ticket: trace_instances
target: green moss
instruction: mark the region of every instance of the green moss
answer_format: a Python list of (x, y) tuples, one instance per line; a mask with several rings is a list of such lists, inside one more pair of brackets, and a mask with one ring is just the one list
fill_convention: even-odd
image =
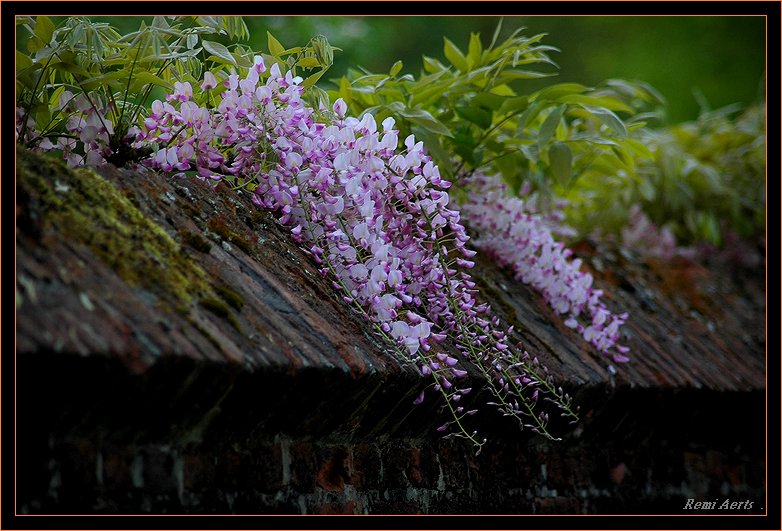
[(199, 301), (200, 305), (215, 315), (226, 320), (238, 331), (240, 331), (239, 324), (236, 318), (233, 314), (230, 309), (225, 303), (218, 299), (210, 297), (206, 297)]
[(191, 320), (191, 325), (209, 341), (217, 350), (222, 351), (223, 349), (222, 344), (207, 330), (196, 322)]
[[(256, 253), (251, 237), (247, 237), (232, 229), (222, 216), (218, 216), (210, 219), (208, 223), (208, 228), (213, 232), (219, 235), (222, 239), (231, 243), (238, 247), (248, 255), (255, 257)], [(252, 237), (257, 239), (257, 235)]]
[[(189, 202), (185, 201), (180, 201), (177, 203), (182, 212), (192, 219), (194, 219), (198, 224), (198, 218), (203, 213)], [(201, 225), (199, 222), (199, 227)]]
[(220, 317), (225, 318), (231, 313), (229, 308), (226, 304), (219, 300), (215, 298), (208, 297), (200, 300), (199, 304), (214, 314)]
[(269, 221), (268, 214), (262, 209), (254, 209), (250, 215), (250, 221), (254, 226), (261, 225)]
[(240, 311), (244, 304), (244, 300), (242, 296), (238, 293), (230, 288), (219, 286), (213, 286), (216, 293), (226, 302), (231, 306), (238, 311)]
[(70, 240), (88, 246), (100, 260), (113, 269), (129, 285), (142, 286), (168, 299), (180, 308), (190, 304), (193, 294), (210, 292), (206, 273), (183, 253), (179, 245), (159, 226), (142, 213), (112, 184), (92, 170), (86, 169), (73, 170), (66, 167), (62, 162), (32, 153), (22, 148), (17, 148), (17, 189), (23, 189), (30, 197), (30, 205), (44, 234), (48, 228), (54, 228)]

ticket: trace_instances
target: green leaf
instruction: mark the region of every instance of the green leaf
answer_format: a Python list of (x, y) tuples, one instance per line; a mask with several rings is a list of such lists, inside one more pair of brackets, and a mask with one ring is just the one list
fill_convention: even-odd
[(467, 72), (469, 69), (466, 58), (456, 45), (446, 37), (444, 37), (444, 53), (446, 58), (461, 72)]
[(324, 35), (318, 35), (311, 39), (310, 43), (313, 51), (320, 65), (321, 65), (325, 68), (330, 67), (333, 63), (333, 49)]
[(282, 55), (285, 51), (284, 46), (267, 30), (267, 36), (268, 46), (269, 50), (272, 55), (278, 56)]
[(570, 183), (572, 175), (572, 153), (570, 147), (566, 144), (562, 142), (553, 142), (549, 149), (549, 158), (551, 174), (555, 181), (562, 187), (567, 189)]
[(616, 132), (621, 137), (626, 138), (628, 134), (626, 127), (620, 118), (618, 118), (611, 110), (601, 107), (594, 107), (582, 105), (589, 112), (596, 117), (603, 123)]
[[(298, 54), (302, 52), (304, 48), (300, 47), (295, 47), (287, 49), (280, 55), (293, 55)], [(271, 57), (275, 57), (277, 56), (273, 56)]]
[(169, 82), (155, 75), (148, 71), (140, 71), (134, 74), (132, 82), (134, 86), (141, 88), (145, 85), (150, 84), (162, 87), (168, 90), (172, 90), (173, 85)]
[(33, 118), (38, 126), (43, 127), (50, 123), (51, 119), (51, 108), (47, 105), (37, 105), (33, 110)]
[(16, 68), (17, 72), (25, 68), (32, 67), (33, 63), (29, 56), (17, 50), (16, 53)]
[(435, 118), (429, 112), (422, 109), (406, 109), (399, 112), (400, 115), (408, 120), (421, 126), (435, 133), (442, 134), (451, 137), (453, 136), (450, 130), (442, 123)]
[(423, 56), (422, 58), (425, 71), (431, 74), (443, 72), (448, 69), (442, 63), (435, 59), (427, 56)]
[(611, 150), (618, 160), (617, 162), (621, 163), (627, 166), (628, 169), (632, 169), (635, 165), (635, 161), (631, 154), (628, 150), (626, 146), (622, 144), (618, 144), (612, 147)]
[(490, 90), (490, 93), (502, 96), (513, 97), (517, 95), (507, 84), (501, 84), (494, 87)]
[(428, 87), (418, 90), (413, 91), (411, 105), (415, 106), (420, 105), (426, 106), (435, 103), (451, 86), (451, 82), (448, 80), (438, 83), (431, 83)]
[(471, 33), (468, 47), (467, 62), (470, 68), (480, 63), (481, 59), (482, 51), (482, 46), (479, 33)]
[[(339, 86), (338, 97), (342, 97), (349, 107), (352, 102), (352, 89), (351, 84), (349, 80), (345, 75), (339, 81)], [(335, 100), (338, 98), (334, 98)]]
[(35, 36), (31, 36), (27, 41), (26, 47), (29, 52), (34, 54), (38, 52), (42, 48), (46, 45), (39, 37)]
[(543, 123), (538, 134), (538, 145), (541, 149), (550, 139), (554, 134), (562, 116), (567, 106), (563, 104), (555, 108), (548, 116)]
[(500, 172), (504, 180), (511, 188), (514, 194), (517, 194), (526, 177), (528, 170), (527, 166), (528, 162), (520, 151), (514, 151), (514, 152), (502, 157), (496, 159), (493, 164)]
[(642, 178), (638, 183), (638, 190), (644, 200), (651, 202), (656, 199), (656, 190), (652, 183), (646, 178)]
[(49, 108), (53, 110), (59, 106), (59, 97), (63, 94), (65, 90), (65, 86), (61, 85), (55, 89), (49, 97)]
[(403, 62), (401, 60), (397, 60), (392, 66), (389, 72), (389, 76), (393, 77), (397, 75), (401, 70), (403, 66)]
[(236, 60), (227, 48), (223, 45), (217, 42), (212, 41), (203, 40), (202, 45), (205, 50), (215, 56), (235, 66), (237, 65)]
[(83, 77), (83, 78), (87, 78), (91, 76), (90, 72), (73, 63), (69, 63), (63, 62), (57, 61), (59, 62), (52, 62), (49, 66), (59, 71), (66, 72), (72, 74), (77, 74)]
[(519, 118), (518, 125), (519, 130), (525, 129), (529, 124), (534, 123), (534, 121), (540, 113), (545, 107), (541, 102), (537, 101), (533, 101), (523, 112)]
[[(201, 25), (213, 30), (212, 33), (216, 32), (220, 30), (222, 24), (221, 17), (207, 16), (199, 16), (197, 20)], [(153, 21), (153, 27), (156, 27), (157, 20), (157, 16)]]
[(517, 96), (519, 97), (505, 98), (502, 105), (499, 109), (499, 113), (502, 114), (523, 111), (529, 106), (529, 99), (525, 96)]
[(477, 140), (470, 130), (470, 127), (462, 125), (456, 131), (450, 142), (453, 151), (467, 164), (472, 167), (475, 167), (481, 154), (476, 148)]
[(499, 75), (499, 79), (505, 81), (509, 81), (521, 79), (537, 79), (554, 76), (556, 73), (548, 73), (535, 71), (515, 69), (506, 69)]
[(309, 87), (314, 85), (327, 70), (328, 69), (322, 69), (306, 78), (301, 84), (304, 87)]
[(579, 134), (575, 134), (571, 136), (570, 140), (580, 142), (584, 141), (593, 144), (605, 146), (613, 146), (618, 147), (619, 145), (617, 141), (607, 138), (600, 136), (594, 136), (581, 133)]
[(501, 29), (502, 25), (504, 19), (501, 17), (494, 32), (489, 48), (489, 50), (493, 49), (495, 45), (500, 34)]
[(247, 39), (249, 36), (249, 31), (246, 24), (241, 16), (227, 16), (224, 25), (227, 30), (229, 38), (234, 39)]
[(561, 97), (557, 100), (563, 103), (582, 104), (590, 106), (601, 107), (614, 111), (620, 111), (629, 113), (633, 113), (633, 109), (617, 98), (610, 96), (596, 96), (581, 94), (572, 94)]
[(471, 101), (471, 105), (476, 105), (483, 108), (495, 111), (500, 109), (508, 100), (509, 98), (486, 92), (482, 92), (475, 95)]
[(580, 94), (588, 90), (586, 86), (576, 83), (561, 83), (543, 89), (533, 95), (532, 99), (543, 101), (543, 100), (559, 102), (561, 103), (560, 98), (574, 94)]
[(320, 66), (320, 62), (316, 58), (312, 57), (304, 57), (296, 62), (296, 66), (304, 68), (311, 68)]
[(240, 54), (234, 51), (232, 54), (236, 60), (239, 67), (246, 68), (251, 68), (254, 62), (244, 55)]
[(698, 221), (699, 230), (706, 240), (716, 246), (721, 245), (721, 232), (718, 221), (713, 212), (699, 212)]
[(665, 104), (665, 98), (649, 84), (638, 81), (630, 82), (620, 79), (611, 79), (605, 83), (618, 92), (624, 94), (629, 98), (638, 98), (650, 103), (660, 105)]
[(41, 39), (44, 44), (48, 44), (51, 40), (55, 27), (51, 20), (46, 16), (37, 16), (36, 19), (36, 23), (34, 31), (36, 36)]
[(539, 149), (537, 145), (531, 144), (522, 144), (519, 149), (526, 159), (529, 161), (536, 163), (540, 160), (540, 153)]
[(330, 108), (330, 100), (328, 94), (322, 89), (316, 86), (313, 86), (307, 91), (306, 96), (310, 104), (310, 107), (314, 109), (326, 108)]
[(369, 74), (356, 78), (353, 82), (354, 85), (360, 85), (372, 86), (387, 78), (388, 76), (381, 74)]
[(641, 157), (652, 159), (653, 155), (649, 148), (641, 142), (632, 138), (628, 138), (624, 140), (632, 150)]
[(492, 112), (473, 106), (461, 106), (455, 108), (456, 113), (461, 117), (477, 125), (483, 129), (487, 129), (491, 127), (492, 121)]
[(86, 79), (80, 83), (80, 87), (87, 91), (89, 91), (101, 87), (116, 85), (116, 81), (119, 79), (123, 79), (123, 83), (120, 85), (125, 85), (127, 73), (123, 71), (113, 71)]

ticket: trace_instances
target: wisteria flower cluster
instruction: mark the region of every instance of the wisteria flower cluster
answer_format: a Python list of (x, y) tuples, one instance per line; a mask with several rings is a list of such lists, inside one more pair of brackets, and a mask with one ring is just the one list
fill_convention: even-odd
[[(274, 210), (349, 305), (372, 322), (379, 333), (395, 346), (399, 360), (416, 365), (434, 393), (442, 397), (451, 417), (440, 429), (468, 438), (479, 447), (483, 444), (462, 422), (478, 410), (464, 408), (459, 401), (472, 390), (462, 384), (470, 372), (481, 374), (488, 381), (494, 405), (532, 429), (548, 436), (545, 404), (554, 403), (571, 416), (570, 397), (553, 385), (544, 368), (524, 350), (511, 344), (509, 334), (476, 298), (477, 290), (467, 270), (475, 264), (459, 211), (450, 207), (449, 183), (442, 178), (421, 143), (411, 135), (404, 139), (402, 150), (393, 118), (386, 119), (379, 127), (369, 112), (360, 118), (346, 116), (346, 104), (338, 99), (331, 108), (311, 109), (302, 100), (301, 80), (288, 72), (283, 75), (277, 63), (267, 70), (262, 58), (256, 56), (254, 66), (242, 80), (234, 73), (227, 78), (216, 109), (203, 108), (192, 101), (192, 86), (179, 83), (166, 102), (156, 101), (144, 126), (135, 131), (137, 145), (152, 144), (158, 149), (146, 164), (167, 172), (195, 169), (199, 178), (216, 181), (223, 178), (255, 182), (255, 204)], [(208, 72), (201, 89), (211, 91), (218, 81)], [(424, 401), (423, 391), (414, 403)]]
[(634, 250), (642, 256), (669, 259), (678, 254), (689, 256), (693, 254), (693, 250), (677, 246), (676, 238), (670, 228), (666, 226), (660, 227), (653, 223), (643, 211), (639, 205), (633, 205), (630, 210), (627, 224), (621, 232), (623, 246)]
[(55, 143), (47, 136), (42, 135), (36, 129), (36, 122), (30, 115), (24, 123), (25, 112), (23, 108), (16, 108), (16, 137), (24, 136), (25, 142), (34, 142), (36, 149), (42, 151), (61, 150), (63, 158), (71, 168), (82, 165), (100, 166), (106, 163), (106, 157), (111, 156), (110, 138), (114, 133), (114, 125), (107, 115), (106, 106), (93, 94), (89, 96), (83, 92), (75, 96), (71, 91), (65, 90), (60, 95), (54, 110), (55, 115), (62, 115), (65, 120), (65, 133), (58, 136)]
[(630, 361), (625, 355), (629, 348), (618, 343), (620, 339), (619, 327), (627, 320), (627, 313), (613, 315), (601, 300), (603, 291), (592, 287), (593, 278), (589, 273), (581, 272), (581, 259), (570, 260), (572, 252), (554, 238), (548, 225), (541, 216), (530, 211), (523, 199), (511, 195), (500, 177), (477, 173), (470, 177), (470, 194), (460, 210), (474, 235), (472, 245), (496, 259), (499, 264), (512, 270), (516, 278), (540, 291), (553, 309), (566, 317), (565, 325), (576, 330), (599, 351), (610, 356), (617, 363)]
[[(182, 176), (193, 170), (198, 178), (215, 184), (224, 179), (252, 184), (255, 204), (278, 212), (280, 221), (291, 229), (292, 238), (301, 244), (353, 310), (367, 318), (392, 346), (401, 361), (416, 365), (451, 416), (439, 429), (468, 439), (480, 449), (483, 442), (465, 426), (464, 420), (478, 409), (465, 409), (468, 375), (484, 377), (493, 399), (490, 403), (525, 426), (549, 437), (547, 405), (554, 404), (566, 416), (575, 417), (569, 396), (556, 387), (537, 359), (511, 340), (512, 329), (501, 329), (499, 319), (490, 316), (488, 305), (478, 303), (476, 286), (469, 274), (475, 252), (466, 246), (470, 239), (447, 190), (450, 186), (414, 135), (404, 138), (402, 150), (393, 118), (388, 118), (379, 126), (369, 112), (359, 118), (346, 116), (347, 106), (340, 98), (331, 108), (310, 109), (303, 101), (301, 79), (273, 64), (269, 70), (258, 55), (244, 78), (233, 72), (220, 81), (213, 72), (206, 72), (199, 88), (208, 96), (198, 103), (189, 82), (176, 82), (164, 101), (154, 101), (144, 122), (129, 128), (127, 138), (133, 148), (154, 152), (143, 163), (152, 168)], [(17, 112), (17, 134), (36, 141), (39, 150), (60, 149), (69, 165), (101, 166), (112, 156), (110, 140), (115, 128), (103, 104), (86, 95), (63, 91), (56, 112), (64, 114), (66, 132), (54, 144), (46, 137), (36, 138), (35, 122), (23, 124)], [(424, 402), (425, 389), (413, 403)]]

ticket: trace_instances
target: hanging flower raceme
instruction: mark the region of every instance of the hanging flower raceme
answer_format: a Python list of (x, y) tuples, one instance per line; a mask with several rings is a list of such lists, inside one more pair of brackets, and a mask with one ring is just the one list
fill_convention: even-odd
[[(331, 109), (312, 109), (303, 103), (301, 78), (282, 72), (276, 63), (267, 72), (262, 59), (256, 56), (255, 65), (242, 80), (236, 73), (228, 77), (218, 105), (212, 110), (193, 104), (190, 84), (178, 84), (165, 103), (156, 101), (143, 129), (136, 131), (138, 144), (155, 144), (158, 151), (146, 164), (165, 171), (184, 171), (194, 167), (200, 178), (217, 180), (226, 177), (254, 183), (254, 202), (275, 212), (353, 310), (366, 317), (393, 346), (400, 361), (416, 365), (451, 416), (441, 429), (470, 439), (478, 448), (483, 443), (463, 425), (466, 416), (475, 414), (458, 403), (471, 389), (462, 385), (470, 372), (487, 380), (495, 404), (504, 414), (517, 417), (522, 424), (547, 435), (548, 416), (539, 397), (545, 396), (570, 416), (569, 397), (554, 388), (544, 369), (523, 350), (512, 345), (496, 318), (488, 317), (489, 306), (477, 304), (475, 285), (468, 272), (475, 252), (466, 246), (469, 240), (458, 211), (451, 208), (447, 183), (422, 146), (411, 134), (400, 144), (393, 117), (378, 125), (370, 113), (359, 118), (346, 116), (346, 103), (338, 99)], [(211, 91), (217, 80), (208, 73), (201, 86)], [(423, 402), (423, 392), (414, 403)]]
[(499, 176), (475, 174), (468, 185), (472, 191), (460, 210), (476, 235), (472, 243), (479, 249), (494, 257), (500, 265), (510, 268), (518, 279), (540, 291), (551, 306), (565, 317), (565, 325), (575, 329), (600, 352), (610, 355), (615, 362), (626, 362), (628, 348), (619, 344), (619, 327), (627, 320), (627, 313), (613, 315), (601, 300), (602, 290), (592, 288), (592, 275), (581, 271), (581, 259), (569, 260), (572, 252), (554, 239), (547, 223), (537, 214), (530, 213), (523, 200), (510, 194)]
[(106, 157), (111, 156), (110, 138), (114, 133), (114, 124), (108, 115), (107, 106), (100, 101), (95, 94), (87, 95), (83, 93), (76, 95), (66, 90), (60, 94), (58, 102), (54, 108), (55, 116), (61, 116), (64, 123), (64, 133), (56, 135), (56, 141), (52, 142), (45, 132), (37, 131), (35, 122), (29, 115), (24, 122), (25, 111), (17, 107), (17, 137), (24, 134), (24, 141), (39, 151), (61, 150), (63, 158), (70, 167), (85, 165), (97, 167), (106, 163)]

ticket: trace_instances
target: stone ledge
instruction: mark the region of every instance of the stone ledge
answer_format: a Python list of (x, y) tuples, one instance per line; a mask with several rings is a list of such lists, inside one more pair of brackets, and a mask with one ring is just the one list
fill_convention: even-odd
[[(765, 388), (765, 270), (752, 274), (683, 262), (651, 263), (585, 242), (576, 248), (600, 285), (606, 286), (609, 307), (631, 313), (626, 328), (633, 361), (610, 374), (604, 361), (560, 321), (538, 295), (481, 259), (474, 273), (498, 316), (516, 327), (519, 340), (542, 361), (582, 406), (582, 423), (563, 443), (546, 443), (490, 418), (483, 427), (497, 442), (476, 459), (456, 441), (439, 441), (433, 431), (439, 419), (432, 405), (410, 408), (420, 384), (417, 373), (388, 356), (365, 324), (346, 309), (270, 215), (254, 208), (248, 195), (126, 168), (73, 172), (50, 160), (19, 149), (17, 156), (17, 373), (19, 467), (26, 478), (20, 486), (19, 511), (250, 512), (543, 512), (651, 511), (685, 495), (764, 495), (762, 412)], [(353, 454), (375, 453), (383, 470), (405, 468), (416, 451), (428, 465), (405, 474), (407, 483), (384, 487), (388, 476), (372, 469), (343, 471), (319, 453)], [(539, 464), (568, 462), (584, 480), (545, 483)], [(483, 495), (492, 478), (510, 467), (515, 451), (532, 472), (509, 474), (501, 484), (504, 495)], [(435, 458), (448, 467), (466, 461), (475, 487), (466, 487), (430, 465)], [(704, 481), (698, 463), (712, 459), (730, 466), (714, 465)], [(708, 426), (723, 426), (730, 420), (730, 445)], [(662, 460), (668, 451), (678, 472), (668, 476)], [(634, 498), (620, 494), (629, 482), (633, 491), (655, 493)], [(294, 468), (309, 485), (291, 483)], [(226, 478), (212, 490), (210, 476)], [(303, 448), (300, 459), (284, 448)], [(441, 490), (439, 480), (455, 484)]]

